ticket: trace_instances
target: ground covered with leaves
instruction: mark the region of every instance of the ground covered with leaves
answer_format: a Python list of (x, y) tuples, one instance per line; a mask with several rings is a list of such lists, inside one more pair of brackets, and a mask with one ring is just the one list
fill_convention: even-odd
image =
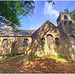
[[(5, 59), (0, 61), (0, 73), (75, 73), (75, 63), (68, 63), (66, 59), (58, 57), (50, 56), (39, 57), (31, 56), (20, 55), (16, 55), (12, 57), (10, 57), (10, 56), (5, 58)], [(22, 59), (28, 60), (27, 61), (23, 61), (22, 63)]]

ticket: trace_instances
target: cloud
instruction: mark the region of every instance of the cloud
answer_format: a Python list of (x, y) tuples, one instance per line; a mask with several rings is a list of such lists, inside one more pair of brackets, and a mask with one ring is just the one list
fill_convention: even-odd
[(53, 7), (51, 3), (45, 2), (44, 10), (44, 14), (50, 16), (52, 18), (57, 18), (59, 14), (57, 10), (53, 9)]

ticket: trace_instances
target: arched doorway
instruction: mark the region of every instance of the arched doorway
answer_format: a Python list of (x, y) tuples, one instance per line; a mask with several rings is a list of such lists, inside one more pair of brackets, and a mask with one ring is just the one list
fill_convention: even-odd
[(50, 47), (53, 43), (53, 36), (50, 34), (48, 34), (47, 37), (47, 44), (50, 50)]

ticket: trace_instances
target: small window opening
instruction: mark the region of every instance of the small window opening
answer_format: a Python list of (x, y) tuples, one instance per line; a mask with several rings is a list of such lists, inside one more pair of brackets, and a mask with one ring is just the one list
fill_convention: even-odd
[(65, 27), (67, 24), (67, 22), (65, 20), (64, 23)]
[(64, 19), (68, 19), (66, 15), (64, 15)]
[(22, 45), (27, 47), (29, 43), (29, 40), (28, 39), (24, 39), (23, 43), (24, 44)]
[(59, 39), (57, 38), (55, 38), (55, 44), (59, 45), (57, 44), (59, 44)]
[(69, 25), (72, 25), (72, 21), (69, 21)]
[(5, 48), (8, 46), (8, 40), (6, 39), (4, 39), (2, 43), (2, 47)]
[(43, 47), (45, 43), (45, 39), (43, 37), (41, 40), (41, 44)]

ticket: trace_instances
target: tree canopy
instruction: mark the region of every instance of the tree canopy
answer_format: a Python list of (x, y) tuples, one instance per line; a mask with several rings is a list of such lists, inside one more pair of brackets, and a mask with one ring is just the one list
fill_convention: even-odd
[(11, 26), (13, 30), (16, 30), (19, 26), (20, 28), (20, 18), (18, 16), (22, 15), (23, 16), (31, 15), (32, 14), (35, 7), (34, 3), (35, 5), (34, 1), (0, 1), (0, 26), (7, 25), (7, 26)]
[(67, 9), (65, 9), (64, 12), (70, 15), (72, 20), (74, 20), (75, 22), (75, 9), (72, 11), (71, 12)]
[[(71, 12), (67, 9), (65, 9), (64, 12), (70, 15), (71, 19), (75, 21), (75, 9), (72, 11)], [(53, 4), (54, 6), (55, 4), (55, 0), (49, 0), (51, 1), (47, 0), (48, 2)]]

